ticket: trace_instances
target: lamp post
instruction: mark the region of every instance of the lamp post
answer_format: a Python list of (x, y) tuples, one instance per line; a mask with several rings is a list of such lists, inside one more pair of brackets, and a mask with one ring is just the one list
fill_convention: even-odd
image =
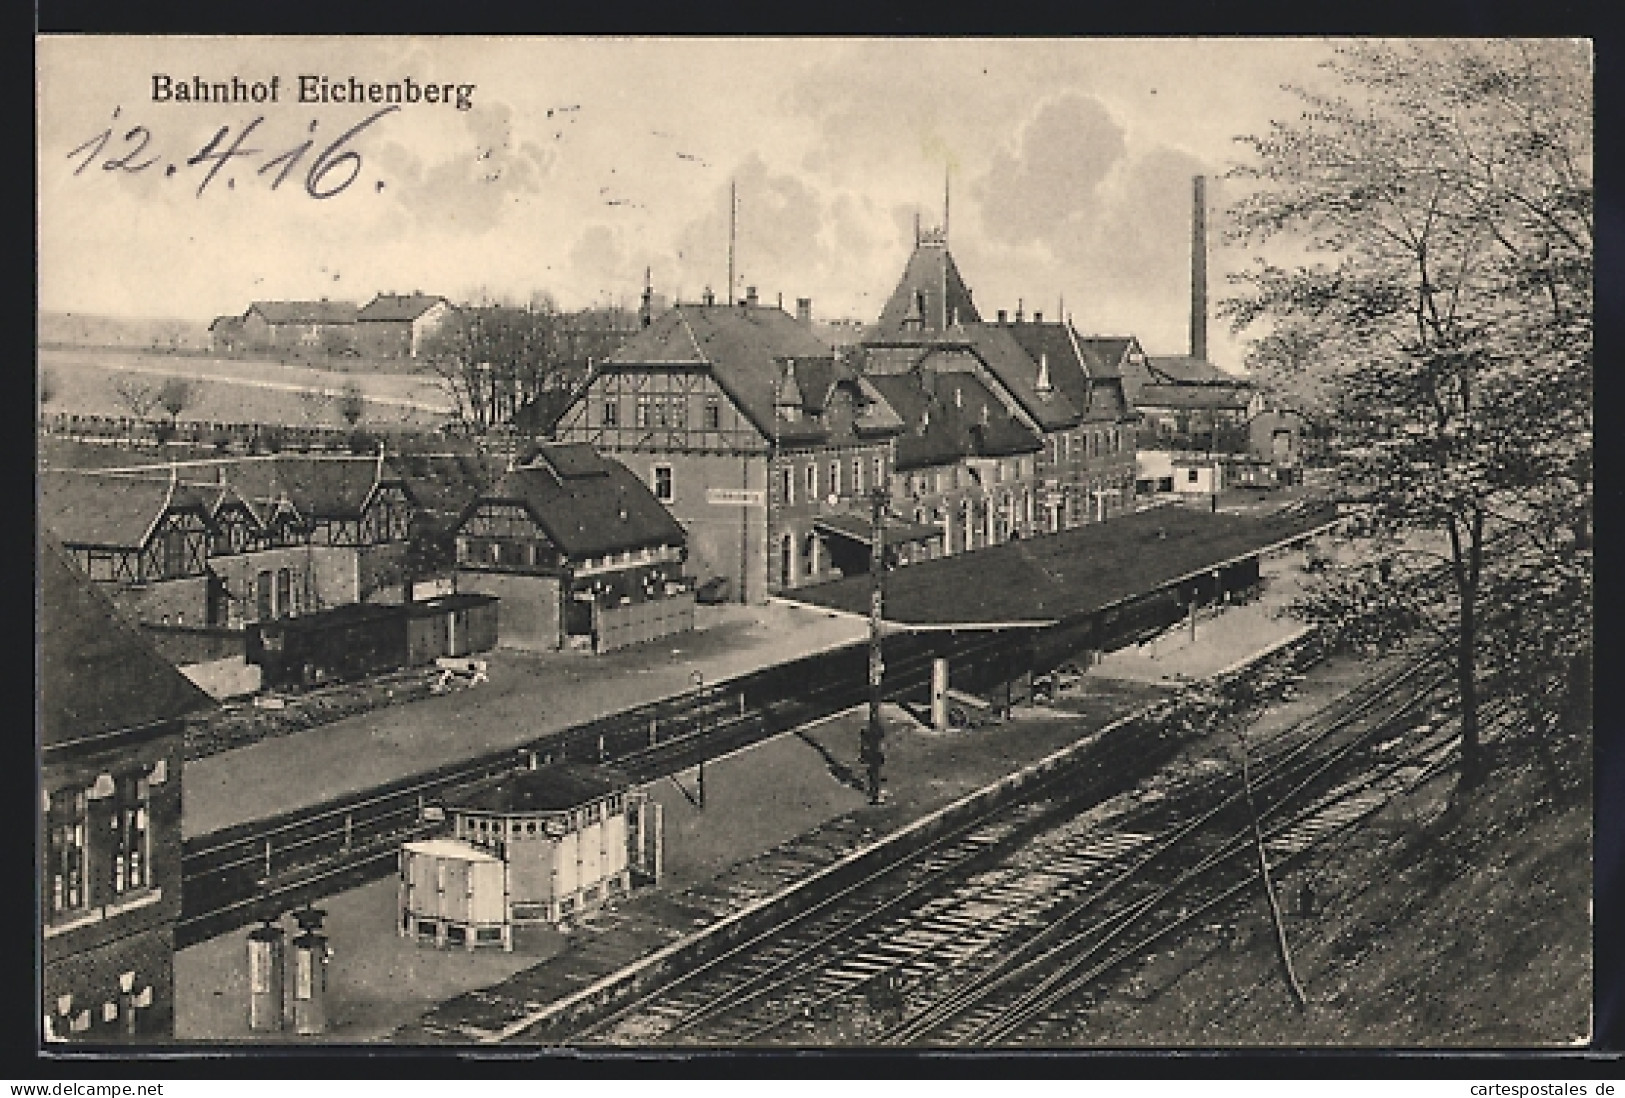
[(883, 742), (884, 732), (881, 715), (882, 685), (884, 670), (881, 642), (885, 561), (883, 524), (887, 501), (885, 489), (878, 485), (871, 494), (872, 527), (871, 534), (871, 585), (868, 723), (861, 739), (860, 760), (867, 769), (867, 790), (870, 805), (881, 804), (881, 769), (884, 763)]

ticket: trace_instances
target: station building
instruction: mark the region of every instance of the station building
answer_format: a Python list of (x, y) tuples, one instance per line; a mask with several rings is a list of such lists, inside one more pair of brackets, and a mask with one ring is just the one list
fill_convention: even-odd
[(168, 663), (108, 597), (109, 587), (91, 581), (48, 534), (38, 556), (40, 591), (37, 709), (40, 751), (40, 898), (43, 1032), (46, 1041), (155, 1039), (172, 1036), (174, 1011), (173, 952), (181, 902), (181, 790), (184, 719), (214, 703)]
[(889, 482), (893, 464), (891, 441), (902, 423), (868, 382), (811, 331), (811, 321), (760, 303), (752, 289), (737, 303), (678, 304), (650, 322), (593, 371), (553, 428), (558, 440), (588, 444), (626, 464), (681, 524), (687, 536), (689, 574), (701, 583), (720, 579), (732, 600), (758, 603), (774, 592), (839, 575), (828, 544), (818, 521), (841, 515), (869, 520), (868, 492)]

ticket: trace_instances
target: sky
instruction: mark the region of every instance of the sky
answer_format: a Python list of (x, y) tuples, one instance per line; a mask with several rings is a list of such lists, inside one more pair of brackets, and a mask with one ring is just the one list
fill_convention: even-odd
[[(726, 292), (730, 182), (737, 192), (735, 297), (754, 285), (765, 302), (811, 297), (816, 316), (873, 321), (904, 267), (918, 216), (927, 227), (941, 224), (946, 189), (951, 249), (984, 317), (1001, 308), (1067, 312), (1084, 334), (1135, 334), (1152, 355), (1187, 350), (1192, 176), (1210, 177), (1210, 298), (1224, 294), (1223, 275), (1246, 261), (1220, 239), (1227, 168), (1246, 154), (1236, 139), (1300, 112), (1284, 84), (1320, 84), (1326, 42), (1288, 39), (952, 39), (142, 38), (44, 37), (37, 41), (39, 307), (49, 311), (199, 319), (242, 312), (253, 299), (368, 301), (375, 293), (423, 291), (462, 301), (550, 296), (563, 307), (636, 302), (648, 268), (655, 291), (683, 301)], [(402, 104), (329, 150), (338, 137), (387, 105), (297, 102), (301, 75), (345, 82), (473, 85), (466, 111), (453, 102)], [(182, 103), (173, 89), (202, 82), (279, 83), (276, 103)], [(1237, 369), (1242, 345), (1210, 319), (1211, 358)]]

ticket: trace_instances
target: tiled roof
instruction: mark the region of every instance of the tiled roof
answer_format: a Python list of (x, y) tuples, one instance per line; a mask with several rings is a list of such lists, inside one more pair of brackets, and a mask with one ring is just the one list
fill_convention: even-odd
[[(954, 327), (956, 314), (959, 325), (978, 323), (980, 318), (969, 291), (945, 243), (923, 241), (916, 244), (898, 284), (882, 309), (875, 333), (883, 338), (919, 331), (940, 333)], [(916, 317), (922, 322), (917, 330), (904, 322)]]
[(257, 301), (250, 304), (249, 311), (257, 312), (269, 323), (342, 324), (355, 323), (358, 315), (358, 306), (351, 302), (329, 301)]
[(464, 509), (464, 522), (480, 502), (512, 502), (523, 506), (546, 534), (568, 557), (579, 558), (666, 544), (684, 544), (685, 532), (641, 481), (621, 463), (601, 458), (607, 469), (601, 474), (561, 476), (544, 459), (505, 473), (492, 488)]
[(162, 516), (171, 509), (189, 508), (206, 515), (207, 509), (200, 495), (183, 487), (172, 487), (169, 475), (128, 477), (92, 471), (67, 469), (42, 471), (39, 478), (40, 524), (65, 545), (126, 550), (144, 549)]
[(101, 477), (166, 481), (172, 468), (181, 484), (198, 490), (214, 510), (219, 504), (212, 493), (224, 482), (264, 521), (271, 505), (284, 496), (305, 519), (342, 519), (359, 517), (376, 485), (398, 485), (413, 499), (413, 490), (386, 459), (380, 471), (379, 457), (342, 454), (274, 454), (238, 457), (186, 460), (158, 466), (133, 466), (95, 471)]
[(602, 456), (587, 443), (557, 443), (539, 446), (521, 464), (528, 466), (540, 464), (552, 470), (557, 477), (567, 480), (582, 477), (611, 475), (616, 464)]
[(620, 347), (601, 368), (612, 368), (617, 365), (706, 364), (718, 384), (766, 439), (775, 436), (775, 398), (785, 359), (796, 359), (798, 371), (815, 368), (803, 360), (830, 360), (832, 350), (813, 336), (805, 327), (780, 309), (770, 306), (681, 304), (670, 309)]
[(446, 301), (442, 296), (421, 294), (389, 295), (381, 293), (360, 310), (355, 319), (359, 322), (394, 321), (399, 322), (416, 320), (436, 305)]
[(42, 540), (39, 558), (38, 655), (38, 707), (42, 744), (47, 749), (178, 718), (213, 705), (211, 700), (156, 651), (138, 627), (125, 618), (96, 586), (66, 559), (60, 547), (48, 537)]
[(904, 429), (896, 441), (896, 467), (902, 471), (949, 463), (968, 456), (1006, 456), (1041, 451), (1042, 439), (1018, 422), (973, 374), (957, 372), (879, 375), (868, 380), (904, 422)]
[(1066, 322), (1019, 322), (996, 325), (1012, 337), (1034, 361), (1043, 361), (1047, 366), (1052, 385), (1062, 391), (1087, 421), (1115, 420), (1127, 414), (1116, 364), (1121, 357), (1121, 347), (1116, 358), (1111, 358), (1108, 350), (1099, 357), (1111, 363), (1105, 367), (1097, 365)]
[[(1098, 610), (1120, 600), (1154, 590), (1202, 568), (1282, 542), (1336, 519), (1335, 510), (1310, 510), (1261, 518), (1170, 507), (1134, 513), (1061, 533), (1016, 541), (910, 565), (887, 573), (885, 615), (888, 620), (916, 624), (986, 623), (1057, 620)], [(803, 589), (794, 596), (815, 604), (856, 613), (868, 613), (871, 580), (863, 575)]]
[(563, 811), (576, 808), (610, 795), (629, 786), (628, 780), (613, 769), (563, 763), (519, 772), (492, 785), (448, 800), (448, 807), (497, 812), (530, 812)]

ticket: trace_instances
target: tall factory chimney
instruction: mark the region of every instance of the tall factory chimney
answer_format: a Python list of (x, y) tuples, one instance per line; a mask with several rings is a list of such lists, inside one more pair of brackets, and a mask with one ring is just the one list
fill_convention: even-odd
[(1205, 176), (1194, 176), (1192, 240), (1192, 273), (1190, 329), (1190, 353), (1193, 358), (1203, 360), (1207, 359), (1207, 301)]

